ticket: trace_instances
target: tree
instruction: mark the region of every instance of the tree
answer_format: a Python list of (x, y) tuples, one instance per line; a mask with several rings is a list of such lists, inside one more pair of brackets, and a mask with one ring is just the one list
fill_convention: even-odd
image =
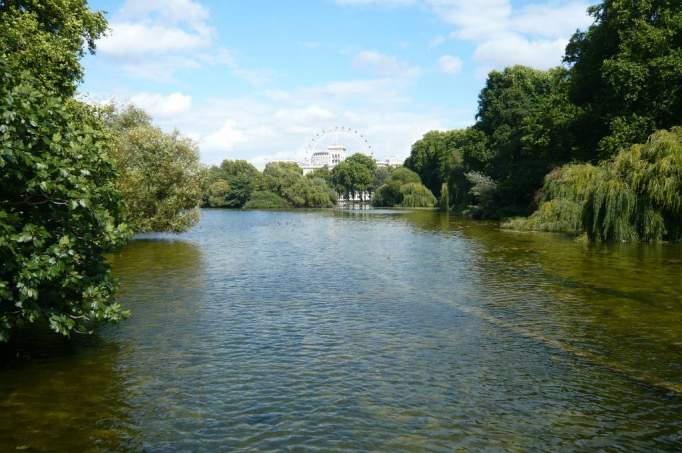
[(209, 186), (207, 193), (208, 200), (207, 201), (209, 206), (214, 207), (228, 207), (228, 202), (227, 198), (230, 192), (230, 186), (228, 182), (224, 180), (218, 180)]
[(448, 189), (454, 196), (452, 201), (456, 204), (460, 204), (469, 188), (463, 175), (468, 171), (483, 171), (487, 169), (492, 158), (493, 154), (487, 145), (487, 139), (484, 133), (474, 128), (467, 128), (445, 132), (435, 131), (429, 132), (413, 145), (410, 155), (405, 162), (405, 166), (416, 172), (424, 183), (436, 196), (440, 197), (443, 184), (448, 183)]
[(424, 183), (436, 196), (440, 196), (440, 187), (442, 183), (447, 177), (447, 173), (452, 156), (453, 150), (448, 148), (447, 137), (448, 132), (434, 131), (430, 131), (419, 140), (413, 144), (410, 155), (405, 162), (405, 166), (418, 174)]
[(372, 157), (359, 153), (352, 155), (336, 166), (332, 171), (332, 181), (339, 191), (349, 195), (354, 195), (359, 192), (370, 191), (374, 189), (372, 185), (374, 173), (376, 169), (376, 163)]
[(572, 101), (584, 110), (579, 119), (581, 148), (593, 151), (595, 158), (608, 158), (635, 143), (643, 143), (655, 129), (667, 129), (680, 123), (682, 115), (682, 3), (677, 0), (606, 0), (588, 9), (596, 21), (587, 31), (576, 33), (568, 43), (564, 60), (570, 65), (570, 91)]
[(292, 206), (283, 198), (279, 195), (268, 191), (257, 191), (252, 194), (251, 198), (244, 206), (245, 209), (286, 209)]
[[(54, 331), (64, 335), (87, 332), (96, 321), (119, 321), (127, 314), (118, 303), (111, 301), (115, 287), (105, 255), (123, 245), (129, 237), (129, 230), (123, 222), (123, 202), (115, 187), (117, 172), (110, 155), (112, 143), (104, 125), (92, 109), (70, 98), (48, 91), (43, 80), (36, 80), (27, 73), (16, 73), (16, 61), (8, 62), (0, 55), (0, 213), (0, 341), (6, 341), (14, 329), (28, 324), (46, 324)], [(8, 4), (2, 6), (2, 16)]]
[(311, 172), (306, 175), (309, 179), (313, 179), (318, 178), (323, 179), (330, 187), (332, 183), (332, 176), (331, 172), (326, 164), (325, 166), (315, 169)]
[(409, 169), (404, 167), (399, 167), (392, 172), (390, 177), (383, 185), (378, 188), (372, 201), (373, 206), (390, 207), (394, 206), (413, 207), (432, 207), (435, 203), (435, 198), (429, 189), (421, 184), (421, 180), (417, 174)]
[(436, 199), (429, 189), (420, 183), (410, 183), (403, 185), (400, 189), (402, 200), (399, 206), (406, 207), (432, 207), (436, 204)]
[(506, 225), (510, 228), (544, 231), (558, 231), (575, 234), (585, 232), (591, 241), (682, 241), (682, 128), (677, 127), (669, 131), (659, 131), (652, 135), (646, 143), (633, 146), (620, 152), (613, 160), (604, 161), (598, 165), (586, 164), (573, 164), (562, 167), (549, 174), (545, 181), (543, 202), (537, 211), (527, 219), (516, 219)]
[(120, 173), (117, 186), (126, 201), (128, 222), (135, 232), (145, 232), (158, 231), (179, 232), (186, 231), (199, 221), (199, 206), (202, 198), (201, 183), (202, 170), (200, 166), (197, 146), (191, 140), (180, 137), (178, 131), (168, 134), (153, 126), (150, 119), (142, 110), (130, 106), (119, 112), (110, 109), (106, 120), (114, 134), (116, 145), (114, 151), (114, 157)]
[[(260, 190), (263, 183), (263, 179), (261, 173), (252, 165), (246, 161), (242, 160), (224, 160), (220, 166), (212, 166), (205, 171), (202, 183), (203, 197), (203, 205), (211, 207), (242, 208), (251, 197), (254, 191)], [(212, 203), (209, 192), (211, 185), (221, 180), (231, 188), (225, 195), (218, 205)]]
[(6, 58), (5, 65), (10, 72), (28, 71), (33, 75), (36, 88), (47, 88), (55, 94), (66, 96), (72, 96), (84, 73), (79, 60), (86, 50), (94, 54), (96, 40), (105, 34), (107, 23), (103, 13), (90, 10), (86, 0), (0, 0), (0, 55), (4, 54)]
[(493, 156), (482, 171), (497, 181), (500, 204), (511, 211), (526, 212), (532, 205), (536, 191), (541, 187), (544, 175), (554, 167), (570, 161), (573, 156), (573, 146), (576, 109), (569, 103), (565, 69), (558, 68), (548, 71), (541, 71), (521, 66), (515, 66), (501, 71), (491, 71), (479, 98), (478, 121), (474, 127), (484, 133)]

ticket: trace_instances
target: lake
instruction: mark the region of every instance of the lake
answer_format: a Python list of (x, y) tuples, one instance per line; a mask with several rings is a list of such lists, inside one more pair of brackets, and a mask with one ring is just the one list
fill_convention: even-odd
[(375, 451), (530, 450), (539, 451), (582, 450), (641, 451), (682, 449), (682, 253), (681, 245), (632, 245), (590, 246), (559, 235), (504, 232), (492, 224), (461, 220), (431, 211), (355, 210), (275, 212), (205, 210), (200, 224), (187, 234), (146, 236), (133, 241), (112, 261), (121, 285), (118, 299), (133, 312), (131, 319), (119, 325), (100, 328), (94, 336), (39, 347), (29, 344), (0, 368), (0, 451)]

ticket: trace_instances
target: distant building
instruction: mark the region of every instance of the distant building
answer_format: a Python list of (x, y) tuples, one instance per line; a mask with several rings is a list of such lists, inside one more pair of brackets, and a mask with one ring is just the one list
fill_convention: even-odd
[(403, 165), (403, 161), (394, 158), (390, 158), (388, 159), (380, 160), (376, 160), (377, 167), (381, 168), (384, 167), (394, 167), (401, 166)]
[[(347, 155), (347, 148), (343, 145), (329, 145), (326, 150), (313, 152), (309, 157), (299, 162), (287, 160), (272, 161), (277, 162), (296, 163), (302, 168), (304, 176), (318, 169), (326, 167), (331, 170), (346, 159)], [(339, 202), (367, 202), (372, 200), (373, 193), (366, 191), (361, 193), (351, 194), (347, 197), (343, 194), (339, 194)], [(378, 168), (383, 168), (400, 166), (403, 164), (401, 160), (391, 158), (380, 160), (375, 159)]]
[(342, 145), (331, 145), (324, 151), (315, 151), (310, 157), (299, 163), (299, 164), (303, 170), (304, 175), (326, 166), (331, 170), (332, 169), (346, 158), (346, 147)]

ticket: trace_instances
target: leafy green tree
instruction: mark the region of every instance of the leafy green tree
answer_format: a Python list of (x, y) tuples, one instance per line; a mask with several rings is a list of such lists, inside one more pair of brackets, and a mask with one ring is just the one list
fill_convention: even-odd
[(309, 208), (332, 207), (336, 202), (336, 196), (324, 179), (313, 177), (303, 177), (302, 170), (296, 163), (280, 162), (267, 164), (263, 173), (265, 184), (270, 191), (279, 195), (285, 199), (288, 203), (295, 207), (302, 208)]
[(283, 198), (279, 195), (269, 191), (257, 191), (252, 194), (251, 198), (244, 206), (245, 209), (286, 209), (292, 206)]
[(535, 193), (540, 189), (544, 175), (555, 166), (572, 160), (576, 109), (569, 103), (565, 69), (558, 68), (548, 71), (541, 71), (521, 66), (516, 66), (500, 71), (491, 72), (479, 97), (478, 121), (475, 127), (486, 135), (488, 144), (494, 155), (482, 171), (497, 181), (500, 204), (513, 211), (526, 212), (532, 205)]
[(474, 128), (467, 128), (445, 132), (435, 131), (429, 132), (412, 146), (411, 155), (405, 160), (405, 166), (418, 173), (424, 184), (439, 198), (444, 183), (448, 183), (448, 189), (454, 196), (453, 200), (456, 204), (463, 201), (464, 195), (469, 190), (464, 175), (467, 171), (485, 171), (492, 160), (493, 154), (487, 145), (487, 139), (484, 133)]
[(180, 137), (178, 131), (168, 134), (153, 126), (149, 117), (140, 109), (130, 106), (119, 112), (111, 110), (106, 120), (114, 135), (116, 143), (114, 154), (115, 160), (120, 173), (117, 186), (126, 201), (128, 222), (135, 232), (167, 231), (172, 232), (186, 231), (199, 221), (199, 206), (202, 198), (201, 183), (202, 171), (197, 147), (191, 140)]
[(499, 203), (497, 199), (498, 195), (498, 185), (493, 179), (479, 172), (470, 172), (465, 175), (469, 182), (470, 186), (470, 194), (472, 203), (467, 210), (467, 214), (474, 218), (495, 218), (499, 215), (498, 211)]
[(430, 190), (420, 183), (410, 183), (403, 185), (400, 189), (402, 200), (399, 206), (406, 207), (432, 207), (436, 204), (436, 199)]
[(565, 61), (570, 65), (571, 100), (584, 110), (579, 119), (581, 149), (596, 152), (593, 157), (608, 158), (635, 143), (643, 143), (655, 129), (667, 129), (680, 123), (682, 116), (682, 17), (682, 2), (675, 0), (605, 0), (588, 10), (596, 21), (587, 31), (575, 33), (566, 49)]
[(585, 232), (591, 241), (682, 241), (682, 128), (678, 127), (668, 131), (659, 131), (652, 135), (645, 144), (639, 144), (622, 151), (612, 160), (604, 161), (598, 165), (586, 164), (573, 164), (562, 167), (549, 174), (545, 181), (543, 202), (538, 210), (527, 219), (516, 219), (505, 224), (509, 228), (545, 231), (560, 231), (575, 234)]
[[(87, 332), (98, 321), (118, 321), (127, 315), (119, 304), (112, 301), (115, 286), (104, 254), (122, 246), (129, 237), (129, 230), (123, 222), (123, 203), (115, 187), (117, 172), (110, 155), (112, 143), (106, 128), (92, 109), (74, 100), (48, 91), (43, 80), (36, 80), (27, 73), (17, 73), (15, 61), (8, 62), (0, 55), (0, 263), (0, 341), (6, 341), (15, 328), (33, 324), (46, 324), (55, 332), (65, 335)], [(7, 6), (5, 2), (0, 14), (4, 16)]]
[(224, 180), (218, 180), (210, 185), (207, 191), (208, 200), (207, 201), (209, 206), (214, 207), (228, 207), (228, 202), (227, 198), (230, 193), (230, 186), (228, 182)]
[(12, 72), (29, 71), (35, 79), (34, 83), (57, 94), (67, 96), (73, 95), (83, 75), (83, 70), (79, 60), (86, 51), (94, 53), (96, 40), (105, 34), (107, 23), (103, 13), (90, 10), (86, 0), (0, 0), (0, 55), (5, 55), (5, 64), (8, 71)]
[(374, 173), (376, 170), (376, 164), (373, 158), (361, 153), (357, 153), (352, 155), (336, 166), (332, 171), (332, 180), (338, 191), (345, 194), (354, 196), (365, 191), (373, 192), (374, 188), (372, 184), (374, 180)]
[(449, 212), (450, 210), (450, 202), (449, 191), (447, 183), (443, 183), (441, 190), (441, 195), (439, 201), (439, 207), (441, 211), (445, 212)]
[(388, 180), (381, 186), (377, 189), (372, 202), (373, 206), (390, 207), (394, 206), (413, 207), (432, 207), (435, 203), (435, 198), (429, 189), (422, 185), (418, 174), (405, 167), (398, 167), (392, 173)]
[(326, 165), (323, 167), (315, 169), (311, 172), (306, 175), (309, 179), (313, 179), (318, 178), (323, 179), (331, 188), (332, 182), (332, 176), (331, 172)]
[(267, 164), (263, 172), (264, 182), (265, 185), (270, 191), (282, 194), (287, 189), (299, 182), (303, 175), (303, 170), (296, 163), (286, 162), (272, 162)]
[(448, 148), (447, 132), (435, 131), (430, 131), (423, 136), (423, 138), (414, 143), (412, 147), (410, 156), (405, 160), (405, 167), (409, 168), (417, 173), (426, 186), (437, 196), (439, 196), (442, 183), (447, 178), (447, 174), (454, 150)]
[(372, 186), (375, 190), (382, 185), (388, 180), (391, 175), (393, 168), (388, 166), (382, 166), (376, 168), (373, 175)]
[[(244, 206), (251, 197), (253, 192), (261, 190), (263, 183), (263, 179), (261, 173), (252, 165), (246, 161), (242, 160), (224, 160), (220, 166), (213, 166), (207, 169), (204, 173), (202, 184), (203, 196), (203, 205), (211, 207), (240, 208)], [(219, 201), (219, 205), (213, 204), (209, 193), (211, 185), (219, 181), (222, 181), (229, 185), (230, 189), (223, 199), (219, 200), (214, 199), (213, 201)]]

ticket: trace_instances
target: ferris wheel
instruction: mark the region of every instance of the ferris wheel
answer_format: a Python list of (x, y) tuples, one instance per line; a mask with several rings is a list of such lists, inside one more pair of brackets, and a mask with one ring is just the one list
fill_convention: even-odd
[(352, 128), (341, 126), (336, 126), (319, 131), (309, 142), (306, 148), (309, 156), (321, 150), (326, 150), (329, 146), (336, 145), (340, 145), (345, 147), (349, 153), (354, 153), (359, 152), (373, 156), (373, 147), (365, 136), (357, 130)]

